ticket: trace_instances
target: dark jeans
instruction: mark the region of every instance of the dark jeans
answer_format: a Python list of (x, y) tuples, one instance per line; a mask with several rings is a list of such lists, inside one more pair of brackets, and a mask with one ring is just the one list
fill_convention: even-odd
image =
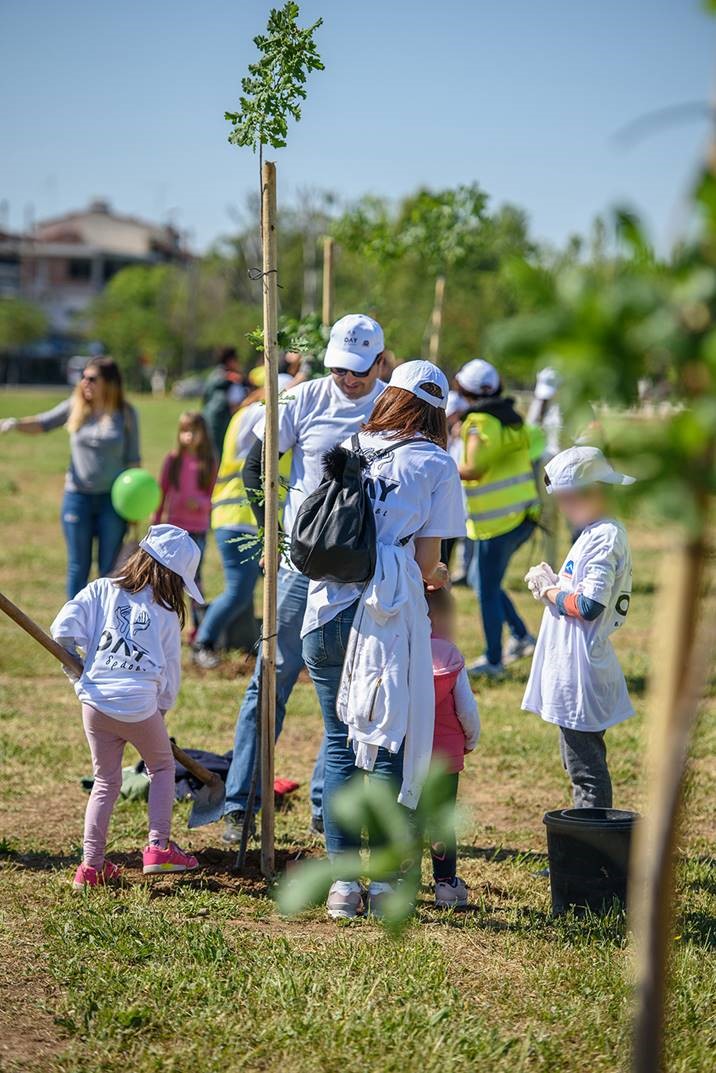
[[(309, 579), (303, 575), (281, 568), (278, 575), (276, 682), (276, 738), (280, 734), (285, 716), (286, 706), (294, 685), (304, 665), (300, 633), (305, 611)], [(259, 677), (261, 660), (259, 655), (253, 676), (244, 696), (236, 725), (232, 763), (227, 776), (225, 813), (245, 811), (256, 757), (256, 726), (259, 715)], [(324, 746), (322, 742), (313, 773), (310, 792), (313, 815), (319, 816), (321, 812)], [(257, 811), (260, 806), (260, 771), (254, 807)]]
[(258, 546), (245, 547), (246, 534), (229, 528), (217, 528), (213, 533), (221, 556), (224, 578), (224, 590), (211, 604), (204, 615), (196, 636), (196, 643), (211, 648), (215, 647), (221, 634), (251, 605), (254, 591), (259, 574), (259, 560), (260, 552)]
[(62, 503), (61, 514), (62, 525), (68, 553), (68, 561), (66, 586), (68, 599), (72, 599), (87, 584), (92, 564), (93, 542), (97, 540), (98, 576), (106, 576), (110, 574), (118, 557), (126, 530), (127, 524), (114, 510), (109, 492), (92, 494), (65, 490)]
[(486, 659), (492, 664), (502, 663), (502, 642), (503, 624), (507, 624), (513, 636), (518, 639), (524, 638), (528, 631), (511, 600), (502, 587), (502, 583), (511, 558), (532, 534), (536, 523), (526, 517), (521, 524), (509, 532), (490, 539), (478, 541), (470, 570), (470, 583), (473, 587), (479, 600), (486, 643)]
[[(455, 877), (457, 864), (457, 847), (454, 818), (449, 823), (441, 825), (440, 840), (434, 841), (430, 829), (430, 820), (428, 816), (427, 831), (431, 841), (431, 852), (433, 875), (435, 881), (449, 880)], [(456, 805), (459, 781), (459, 773), (444, 774), (441, 786), (442, 792), (440, 798), (436, 803), (437, 807), (450, 806), (454, 809)]]
[[(360, 846), (360, 839), (339, 827), (333, 817), (332, 802), (335, 795), (354, 777), (363, 777), (364, 773), (356, 770), (354, 749), (347, 741), (347, 727), (336, 715), (336, 700), (351, 626), (358, 605), (357, 601), (329, 622), (307, 634), (303, 641), (303, 658), (317, 692), (323, 715), (325, 732), (324, 740), (325, 756), (323, 799), (323, 809), (326, 849), (330, 857)], [(372, 777), (389, 779), (395, 782), (397, 796), (402, 778), (402, 749), (397, 755), (380, 748)]]
[(581, 731), (560, 727), (560, 753), (563, 765), (571, 781), (574, 807), (578, 808), (583, 807), (612, 808), (612, 785), (607, 763), (607, 754), (604, 731), (598, 732)]

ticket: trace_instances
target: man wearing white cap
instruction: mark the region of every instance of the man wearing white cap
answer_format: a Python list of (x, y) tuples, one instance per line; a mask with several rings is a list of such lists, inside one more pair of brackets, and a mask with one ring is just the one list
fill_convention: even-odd
[[(360, 430), (385, 386), (379, 378), (379, 362), (385, 347), (382, 327), (365, 314), (349, 314), (333, 324), (324, 362), (329, 375), (295, 385), (281, 397), (279, 412), (279, 453), (293, 452), (283, 524), (289, 534), (301, 503), (321, 483), (323, 456), (339, 443)], [(281, 732), (287, 701), (304, 663), (300, 635), (307, 599), (309, 579), (297, 572), (287, 557), (281, 563), (278, 580), (277, 690), (276, 733)], [(260, 659), (242, 702), (236, 726), (233, 759), (227, 778), (225, 842), (240, 842), (256, 754), (256, 729), (260, 665)], [(260, 498), (262, 487), (262, 447), (264, 420), (254, 426), (255, 441), (245, 460), (243, 476), (259, 526), (265, 524)], [(315, 827), (322, 830), (322, 752), (312, 778), (311, 799)]]
[(529, 438), (523, 420), (514, 407), (514, 400), (503, 395), (501, 378), (496, 368), (484, 359), (474, 359), (461, 368), (455, 378), (457, 389), (469, 406), (462, 423), (463, 454), (459, 468), (467, 501), (467, 536), (478, 543), (469, 576), (479, 599), (486, 644), (486, 654), (468, 668), (468, 674), (495, 677), (503, 673), (502, 627), (507, 624), (511, 635), (506, 651), (507, 659), (514, 660), (532, 653), (535, 642), (501, 584), (512, 555), (532, 534), (539, 511), (539, 500), (530, 457)]
[(612, 791), (604, 738), (605, 730), (634, 714), (619, 663), (609, 636), (624, 624), (631, 596), (631, 556), (626, 532), (622, 524), (611, 516), (608, 487), (632, 484), (634, 479), (615, 471), (598, 448), (578, 445), (558, 454), (545, 466), (545, 485), (572, 527), (582, 531), (568, 553), (558, 576), (546, 562), (532, 568), (525, 578), (534, 597), (546, 604), (522, 707), (559, 726), (561, 759), (571, 781), (575, 807), (612, 807)]

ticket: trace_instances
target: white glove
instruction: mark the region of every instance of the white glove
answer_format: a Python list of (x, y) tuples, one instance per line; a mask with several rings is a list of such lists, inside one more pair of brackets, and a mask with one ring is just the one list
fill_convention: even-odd
[(559, 579), (549, 564), (542, 562), (536, 566), (532, 567), (525, 576), (525, 580), (534, 598), (539, 601), (543, 599), (547, 590), (559, 586)]
[(9, 432), (15, 429), (19, 422), (17, 418), (9, 417), (8, 418), (0, 419), (0, 434)]
[[(69, 637), (61, 637), (57, 639), (58, 643), (80, 662), (82, 662), (82, 658), (77, 646), (77, 639)], [(63, 664), (62, 667), (63, 672), (73, 685), (78, 681), (80, 676), (73, 667)]]

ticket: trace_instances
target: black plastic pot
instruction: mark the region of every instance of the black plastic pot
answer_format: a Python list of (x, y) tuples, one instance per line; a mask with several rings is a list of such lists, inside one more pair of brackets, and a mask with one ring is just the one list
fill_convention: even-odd
[(561, 915), (570, 908), (591, 910), (598, 913), (607, 911), (616, 902), (625, 908), (626, 900), (630, 847), (633, 827), (638, 814), (629, 811), (599, 808), (575, 808), (547, 812), (544, 816), (544, 823), (546, 827), (553, 915)]

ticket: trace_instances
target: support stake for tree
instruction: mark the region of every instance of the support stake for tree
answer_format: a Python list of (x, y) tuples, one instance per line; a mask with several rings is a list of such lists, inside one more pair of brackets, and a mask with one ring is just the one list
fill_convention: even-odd
[(330, 327), (333, 321), (333, 284), (334, 262), (334, 239), (327, 235), (323, 240), (323, 269), (322, 292), (322, 322), (324, 326)]
[(431, 315), (428, 354), (430, 362), (437, 363), (440, 355), (440, 348), (443, 318), (445, 288), (446, 280), (445, 276), (441, 274), (436, 277), (435, 284), (433, 309)]
[(264, 162), (262, 170), (262, 262), (265, 392), (264, 478), (265, 512), (263, 623), (261, 647), (262, 679), (260, 721), (262, 807), (261, 812), (261, 870), (266, 879), (271, 880), (275, 873), (274, 828), (274, 767), (276, 691), (277, 572), (279, 559), (278, 536), (279, 473), (278, 468), (278, 330), (276, 196), (276, 168), (273, 162)]

